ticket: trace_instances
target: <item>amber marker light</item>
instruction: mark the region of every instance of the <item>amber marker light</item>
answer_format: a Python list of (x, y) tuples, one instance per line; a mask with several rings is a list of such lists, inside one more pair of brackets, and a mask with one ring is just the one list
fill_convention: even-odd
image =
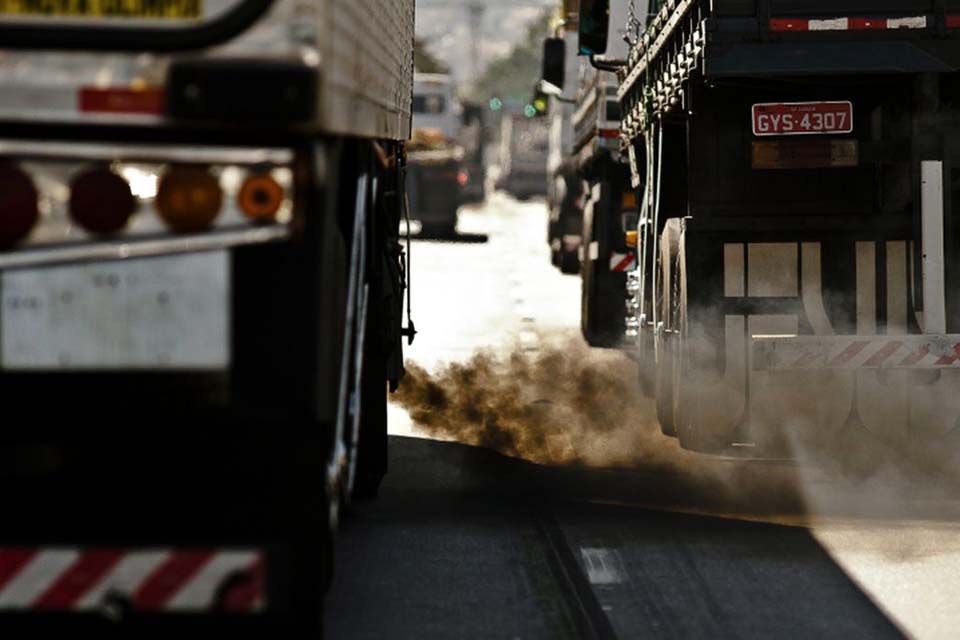
[(124, 178), (106, 169), (94, 169), (79, 174), (71, 183), (69, 210), (71, 218), (86, 230), (98, 234), (111, 234), (123, 229), (136, 208), (136, 200), (132, 193), (130, 186)]
[(207, 169), (192, 167), (175, 167), (163, 176), (159, 184), (155, 205), (160, 216), (174, 232), (192, 232), (205, 230), (209, 228), (221, 211), (223, 200), (223, 192), (216, 178)]
[(29, 175), (15, 166), (0, 164), (0, 249), (10, 248), (28, 236), (39, 217), (38, 193)]
[(246, 178), (237, 196), (238, 206), (245, 216), (252, 221), (265, 223), (274, 222), (284, 201), (284, 189), (270, 174), (256, 174)]
[(631, 247), (636, 247), (638, 243), (638, 230), (630, 230), (625, 232), (625, 242), (626, 246)]

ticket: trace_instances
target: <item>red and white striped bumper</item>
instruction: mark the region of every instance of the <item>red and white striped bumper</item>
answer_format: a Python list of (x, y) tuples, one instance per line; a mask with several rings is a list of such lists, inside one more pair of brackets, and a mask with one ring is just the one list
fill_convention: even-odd
[(770, 30), (776, 32), (803, 31), (848, 31), (871, 30), (922, 29), (926, 29), (928, 25), (928, 16), (880, 17), (853, 17), (839, 16), (818, 19), (796, 18), (770, 18), (769, 23)]
[(249, 550), (197, 548), (185, 549), (54, 548), (0, 547), (0, 612), (96, 612), (120, 605), (135, 612), (152, 613), (201, 613), (205, 612), (256, 613), (265, 607), (264, 588), (265, 558), (261, 551)]
[(898, 336), (797, 336), (793, 337), (771, 336), (754, 337), (752, 365), (755, 371), (774, 371), (836, 369), (848, 370), (869, 369), (960, 369), (960, 335), (902, 335)]

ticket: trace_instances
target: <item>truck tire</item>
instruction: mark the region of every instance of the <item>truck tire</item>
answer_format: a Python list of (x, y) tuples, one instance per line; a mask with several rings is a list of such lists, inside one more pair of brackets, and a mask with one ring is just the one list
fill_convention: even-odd
[[(675, 321), (673, 371), (674, 427), (682, 448), (705, 453), (720, 454), (729, 450), (734, 438), (733, 431), (736, 427), (736, 417), (732, 422), (723, 407), (725, 403), (734, 393), (734, 389), (725, 389), (720, 396), (711, 381), (717, 372), (713, 371), (715, 364), (709, 353), (715, 350), (721, 354), (725, 345), (722, 337), (710, 334), (705, 330), (719, 325), (718, 320), (704, 319), (701, 311), (695, 314), (691, 313), (689, 282), (695, 282), (701, 298), (710, 280), (702, 273), (690, 273), (691, 264), (687, 259), (686, 247), (688, 240), (685, 233), (678, 233), (678, 252), (673, 277), (676, 300), (672, 301)], [(701, 246), (697, 257), (712, 254)], [(732, 365), (727, 361), (723, 368), (730, 369)]]
[(636, 352), (639, 389), (645, 398), (654, 399), (656, 395), (656, 368), (653, 331), (648, 327), (642, 327), (637, 341)]
[(569, 275), (575, 275), (580, 273), (581, 267), (578, 251), (561, 249), (560, 251), (558, 260), (561, 273)]
[(677, 435), (675, 420), (676, 371), (677, 343), (675, 331), (679, 323), (673, 298), (675, 281), (674, 274), (679, 253), (680, 227), (680, 219), (672, 219), (667, 221), (660, 239), (656, 273), (659, 285), (657, 293), (658, 323), (662, 323), (662, 327), (655, 328), (656, 334), (654, 338), (658, 344), (654, 387), (657, 417), (662, 434), (672, 437)]
[(318, 168), (326, 172), (322, 181), (311, 185), (304, 233), (295, 243), (244, 247), (233, 252), (234, 281), (244, 284), (233, 289), (233, 359), (230, 378), (232, 402), (241, 419), (270, 421), (257, 455), (277, 460), (263, 474), (263, 484), (268, 486), (274, 514), (261, 524), (275, 542), (279, 584), (284, 603), (277, 622), (300, 636), (315, 635), (322, 624), (322, 600), (333, 574), (333, 533), (337, 525), (342, 477), (328, 477), (328, 469), (340, 466), (333, 461), (341, 392), (341, 363), (353, 353), (344, 351), (351, 252), (346, 229), (352, 228), (358, 170), (353, 146), (335, 142), (318, 149)]
[(368, 320), (361, 388), (361, 416), (357, 465), (353, 486), (352, 497), (359, 500), (369, 500), (377, 497), (380, 485), (387, 471), (388, 439), (387, 426), (387, 413), (386, 360), (380, 348), (381, 324), (378, 313), (371, 313)]
[(402, 352), (402, 342), (399, 332), (399, 317), (402, 313), (402, 291), (397, 281), (396, 264), (397, 223), (401, 216), (402, 191), (397, 188), (400, 176), (392, 174), (391, 168), (375, 162), (372, 169), (379, 172), (377, 183), (381, 191), (374, 196), (375, 209), (368, 217), (368, 252), (367, 285), (369, 293), (366, 320), (362, 372), (360, 383), (360, 421), (357, 458), (352, 487), (352, 499), (368, 500), (376, 497), (388, 466), (387, 391), (391, 357)]
[[(581, 325), (583, 336), (589, 345), (598, 348), (619, 348), (623, 345), (625, 314), (625, 274), (611, 272), (603, 256), (608, 254), (610, 249), (606, 234), (602, 232), (609, 224), (606, 202), (608, 196), (586, 208), (583, 218), (582, 245), (584, 256), (580, 266), (582, 284), (581, 307)], [(596, 242), (598, 247), (598, 259), (591, 259), (591, 247)]]

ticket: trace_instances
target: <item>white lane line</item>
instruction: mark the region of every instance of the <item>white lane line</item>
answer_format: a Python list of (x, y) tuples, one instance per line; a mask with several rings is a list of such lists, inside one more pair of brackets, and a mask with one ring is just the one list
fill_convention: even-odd
[(539, 337), (536, 332), (529, 330), (522, 330), (519, 334), (519, 338), (521, 345), (524, 350), (536, 350), (539, 346)]
[(617, 552), (612, 549), (601, 547), (581, 547), (580, 551), (589, 582), (595, 585), (621, 584), (624, 580), (620, 562)]

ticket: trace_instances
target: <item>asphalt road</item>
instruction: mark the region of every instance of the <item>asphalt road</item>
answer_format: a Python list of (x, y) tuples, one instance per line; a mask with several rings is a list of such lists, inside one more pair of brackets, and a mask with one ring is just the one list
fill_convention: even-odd
[(338, 572), (327, 607), (327, 638), (733, 638), (792, 637), (895, 638), (902, 634), (836, 564), (808, 530), (798, 527), (671, 512), (570, 497), (569, 483), (590, 484), (596, 498), (623, 493), (625, 482), (643, 490), (643, 478), (592, 470), (546, 469), (473, 447), (397, 436), (392, 439), (391, 474), (377, 503), (357, 505), (343, 521), (337, 556)]
[[(416, 241), (413, 247), (414, 314), (420, 334), (407, 356), (421, 367), (411, 381), (429, 392), (429, 383), (444, 388), (443, 412), (400, 398), (391, 407), (391, 468), (378, 502), (354, 505), (343, 519), (336, 560), (339, 569), (326, 608), (326, 631), (329, 638), (514, 638), (887, 637), (950, 638), (960, 629), (960, 501), (931, 483), (902, 482), (902, 478), (849, 478), (813, 465), (710, 458), (684, 452), (650, 425), (650, 407), (622, 396), (591, 401), (581, 394), (599, 395), (590, 380), (614, 380), (623, 367), (620, 355), (588, 350), (579, 339), (579, 279), (558, 273), (548, 264), (543, 203), (519, 203), (496, 193), (484, 206), (461, 211), (461, 227), (470, 242)], [(493, 408), (481, 416), (449, 410), (464, 399)], [(468, 425), (478, 420), (499, 436), (488, 440)], [(560, 368), (576, 375), (579, 385), (565, 386)], [(607, 415), (602, 407), (619, 402), (629, 409)], [(483, 443), (511, 456), (456, 442)]]

